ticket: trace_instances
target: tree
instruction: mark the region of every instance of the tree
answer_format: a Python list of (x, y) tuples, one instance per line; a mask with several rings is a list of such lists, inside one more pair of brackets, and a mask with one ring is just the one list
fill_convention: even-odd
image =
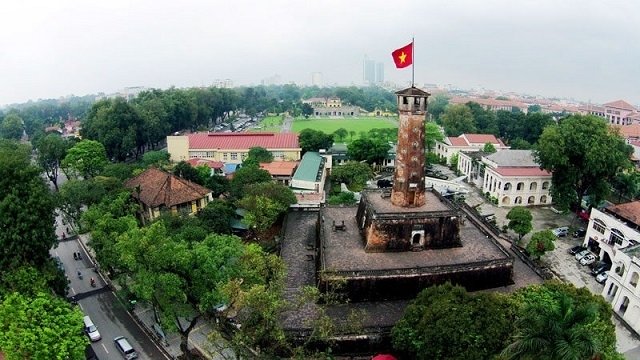
[(349, 131), (350, 141), (354, 140), (353, 139), (354, 135), (356, 135), (356, 131), (352, 130)]
[(252, 162), (258, 165), (261, 163), (271, 163), (274, 159), (273, 154), (266, 149), (262, 147), (253, 147), (249, 149), (247, 158), (243, 162), (243, 166), (251, 162)]
[(297, 199), (294, 193), (289, 187), (277, 182), (269, 181), (271, 182), (260, 182), (246, 185), (244, 188), (244, 196), (259, 196), (259, 195), (267, 197), (278, 203), (282, 208), (287, 209), (291, 205), (296, 203)]
[(157, 151), (149, 151), (144, 154), (142, 158), (142, 161), (145, 167), (155, 166), (157, 167), (161, 167), (169, 164), (170, 155), (167, 151), (163, 150)]
[(374, 177), (373, 171), (369, 165), (365, 163), (351, 161), (342, 165), (333, 167), (331, 177), (333, 182), (340, 183), (344, 183), (353, 191), (359, 191), (363, 189), (367, 181)]
[(430, 153), (435, 147), (436, 142), (444, 142), (444, 136), (440, 127), (434, 122), (425, 122), (425, 146), (427, 153)]
[(351, 192), (341, 192), (336, 195), (331, 195), (327, 201), (328, 204), (333, 205), (352, 205), (356, 203), (355, 195)]
[(230, 195), (237, 200), (243, 196), (244, 188), (246, 185), (264, 182), (271, 182), (272, 180), (271, 175), (266, 170), (260, 169), (256, 164), (250, 164), (247, 166), (243, 166), (234, 173), (234, 176), (229, 185), (229, 189)]
[(188, 163), (184, 161), (180, 161), (174, 166), (173, 170), (173, 174), (182, 178), (189, 181), (202, 185), (204, 184), (204, 182), (199, 171)]
[(208, 177), (205, 181), (204, 186), (210, 189), (214, 198), (216, 198), (225, 193), (229, 191), (230, 184), (228, 179), (223, 176), (214, 175)]
[(201, 221), (201, 225), (209, 232), (219, 234), (230, 234), (231, 230), (230, 221), (234, 218), (235, 214), (234, 208), (228, 202), (217, 199), (212, 200), (214, 201), (209, 202), (205, 208), (198, 212), (197, 217)]
[(62, 167), (69, 169), (86, 179), (92, 178), (100, 173), (108, 163), (105, 149), (103, 145), (99, 142), (91, 140), (83, 140), (69, 149), (62, 163)]
[(23, 121), (21, 117), (14, 113), (10, 113), (3, 119), (0, 125), (0, 136), (3, 138), (13, 140), (20, 140), (23, 134), (24, 129), (23, 125)]
[(355, 161), (365, 161), (370, 164), (377, 163), (375, 164), (380, 164), (387, 158), (389, 150), (391, 149), (391, 145), (387, 142), (381, 139), (375, 138), (360, 138), (355, 140), (348, 145), (348, 154), (349, 158)]
[(541, 106), (537, 104), (532, 104), (534, 105), (529, 105), (528, 108), (527, 112), (528, 114), (531, 113), (541, 112), (542, 110)]
[(444, 94), (437, 94), (431, 98), (428, 104), (428, 111), (433, 121), (437, 121), (444, 112), (446, 108), (449, 103), (449, 97)]
[(618, 134), (615, 130), (611, 129), (602, 118), (591, 116), (572, 115), (556, 125), (547, 126), (539, 139), (537, 149), (533, 153), (541, 168), (552, 172), (552, 183), (551, 192), (555, 202), (564, 208), (574, 204), (579, 206), (584, 196), (588, 194), (595, 203), (599, 203), (610, 192), (610, 185), (616, 174), (622, 170), (630, 167), (630, 157), (632, 150)]
[(500, 354), (506, 359), (544, 359), (573, 360), (592, 359), (598, 354), (599, 346), (588, 326), (596, 321), (598, 308), (593, 304), (577, 304), (567, 295), (562, 294), (553, 306), (544, 306), (534, 303), (525, 307), (523, 315), (515, 322), (518, 329), (513, 342)]
[(523, 236), (529, 233), (532, 229), (532, 216), (530, 211), (524, 207), (520, 206), (513, 207), (508, 213), (506, 217), (509, 221), (508, 228), (511, 229), (519, 235), (518, 242), (521, 241)]
[(333, 143), (333, 135), (325, 133), (321, 131), (310, 129), (305, 129), (300, 132), (299, 137), (299, 143), (301, 147), (303, 153), (310, 151), (317, 151), (321, 149), (330, 149)]
[(513, 140), (509, 143), (511, 149), (518, 149), (527, 150), (532, 149), (532, 145), (524, 139), (518, 138)]
[(36, 141), (37, 160), (38, 164), (43, 168), (47, 177), (53, 184), (57, 192), (58, 190), (58, 176), (62, 162), (65, 157), (70, 146), (69, 142), (63, 139), (57, 134), (49, 134)]
[(0, 304), (0, 348), (8, 360), (34, 359), (79, 359), (84, 358), (84, 350), (88, 342), (82, 331), (82, 313), (79, 309), (71, 307), (69, 303), (44, 292), (41, 292), (34, 296), (26, 296), (15, 292), (5, 296)]
[(312, 106), (311, 105), (307, 103), (303, 103), (302, 106), (301, 110), (302, 114), (305, 118), (309, 118), (309, 116), (313, 115), (314, 111)]
[(421, 292), (413, 302), (407, 307), (403, 316), (392, 329), (392, 342), (395, 349), (400, 351), (405, 358), (420, 359), (490, 359), (502, 350), (508, 342), (513, 327), (512, 322), (515, 317), (515, 310), (507, 296), (496, 293), (488, 293), (468, 294), (464, 288), (447, 284), (428, 287)]
[(247, 213), (243, 219), (243, 222), (248, 226), (255, 229), (258, 233), (262, 233), (271, 227), (276, 221), (283, 210), (281, 205), (275, 201), (265, 196), (257, 195), (258, 196), (253, 195), (251, 196), (245, 197), (238, 202), (238, 207), (247, 210)]
[(20, 265), (31, 264), (40, 270), (50, 259), (49, 251), (56, 241), (54, 230), (54, 203), (49, 189), (41, 176), (40, 169), (31, 164), (29, 147), (5, 140), (1, 140), (0, 145), (0, 215), (0, 250), (0, 269), (9, 269)]
[(345, 128), (340, 128), (336, 130), (335, 130), (333, 134), (340, 142), (344, 141), (344, 140), (349, 133), (348, 132)]
[(466, 105), (458, 104), (456, 105), (448, 106), (442, 116), (442, 125), (446, 132), (447, 136), (458, 136), (464, 133), (472, 133), (476, 132), (475, 122), (471, 110)]
[(612, 181), (612, 185), (618, 194), (618, 201), (621, 202), (623, 196), (630, 200), (634, 200), (640, 193), (640, 173), (635, 170), (631, 169), (629, 170), (620, 172), (616, 175)]
[(492, 143), (488, 142), (484, 144), (483, 151), (486, 152), (490, 153), (494, 153), (497, 151), (495, 147)]
[(545, 231), (540, 231), (533, 234), (532, 235), (531, 239), (526, 248), (532, 258), (537, 259), (543, 256), (546, 252), (554, 250), (555, 247), (554, 242), (556, 240), (556, 236), (549, 230), (543, 230)]
[(493, 110), (489, 110), (484, 108), (476, 102), (469, 102), (465, 105), (471, 110), (477, 131), (484, 134), (491, 134), (498, 135), (499, 131), (496, 114)]

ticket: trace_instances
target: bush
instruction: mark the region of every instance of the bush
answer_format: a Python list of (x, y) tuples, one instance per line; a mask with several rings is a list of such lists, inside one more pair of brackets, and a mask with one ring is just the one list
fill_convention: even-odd
[(328, 204), (333, 205), (352, 205), (356, 203), (356, 200), (353, 193), (349, 192), (341, 192), (336, 195), (330, 196), (328, 200), (327, 201)]

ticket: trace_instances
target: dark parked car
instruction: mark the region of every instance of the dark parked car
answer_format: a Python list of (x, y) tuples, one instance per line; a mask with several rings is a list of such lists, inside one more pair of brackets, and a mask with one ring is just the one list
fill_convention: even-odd
[(584, 237), (586, 233), (586, 229), (582, 228), (580, 228), (576, 230), (573, 235), (574, 238), (583, 237)]
[(586, 250), (586, 248), (580, 245), (576, 246), (575, 246), (569, 249), (568, 252), (572, 255), (574, 255), (582, 251)]
[(604, 262), (598, 262), (592, 267), (591, 272), (591, 274), (595, 276), (603, 272), (610, 270), (611, 266), (611, 264)]

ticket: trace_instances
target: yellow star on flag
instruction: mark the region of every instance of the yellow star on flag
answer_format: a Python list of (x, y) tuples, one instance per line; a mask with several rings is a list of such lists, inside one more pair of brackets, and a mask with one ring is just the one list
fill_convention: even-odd
[(405, 52), (403, 52), (399, 55), (398, 59), (399, 58), (401, 64), (404, 63), (407, 55), (406, 56)]

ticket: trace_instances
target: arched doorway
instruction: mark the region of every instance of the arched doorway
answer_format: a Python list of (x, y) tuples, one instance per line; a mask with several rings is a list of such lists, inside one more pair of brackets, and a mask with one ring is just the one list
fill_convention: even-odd
[(535, 198), (534, 196), (530, 196), (528, 199), (528, 204), (534, 204), (535, 202)]
[(507, 196), (505, 196), (502, 200), (502, 205), (510, 205), (510, 198)]

